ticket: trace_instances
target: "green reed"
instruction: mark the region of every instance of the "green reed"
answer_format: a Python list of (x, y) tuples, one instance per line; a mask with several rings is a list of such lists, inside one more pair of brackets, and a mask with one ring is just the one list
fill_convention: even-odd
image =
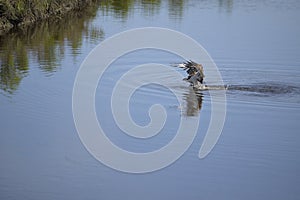
[(80, 10), (84, 8), (91, 3), (97, 0), (0, 0), (0, 34), (13, 27), (22, 25), (30, 23), (44, 19), (50, 16), (60, 16), (71, 10)]

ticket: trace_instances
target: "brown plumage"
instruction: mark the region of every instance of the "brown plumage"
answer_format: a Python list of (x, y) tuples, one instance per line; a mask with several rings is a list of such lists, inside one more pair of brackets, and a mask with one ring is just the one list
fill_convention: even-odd
[(187, 71), (188, 77), (182, 79), (188, 82), (194, 87), (200, 86), (203, 84), (204, 76), (203, 66), (202, 65), (195, 62), (191, 60), (190, 60), (183, 63), (177, 65), (177, 67), (182, 68)]

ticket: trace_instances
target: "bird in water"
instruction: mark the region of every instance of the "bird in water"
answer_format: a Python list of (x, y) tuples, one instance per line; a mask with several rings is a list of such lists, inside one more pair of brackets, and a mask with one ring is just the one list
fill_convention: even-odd
[(178, 64), (172, 66), (182, 68), (187, 72), (188, 76), (182, 80), (189, 82), (192, 87), (198, 89), (206, 89), (206, 85), (204, 83), (204, 77), (205, 77), (202, 65), (195, 62), (191, 60)]

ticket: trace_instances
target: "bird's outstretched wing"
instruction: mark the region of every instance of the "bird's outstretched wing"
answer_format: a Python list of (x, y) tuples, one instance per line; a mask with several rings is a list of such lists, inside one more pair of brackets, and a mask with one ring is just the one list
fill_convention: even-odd
[(181, 68), (182, 68), (187, 71), (188, 77), (183, 80), (185, 80), (193, 84), (194, 86), (197, 81), (202, 84), (205, 76), (204, 77), (203, 67), (202, 65), (195, 62), (191, 60), (175, 65), (172, 65)]

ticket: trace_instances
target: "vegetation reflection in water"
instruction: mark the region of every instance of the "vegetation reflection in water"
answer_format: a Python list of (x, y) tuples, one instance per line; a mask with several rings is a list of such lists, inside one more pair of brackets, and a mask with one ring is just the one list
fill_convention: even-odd
[(213, 5), (220, 8), (220, 11), (225, 10), (228, 12), (232, 12), (234, 0), (217, 0), (213, 1), (205, 0), (200, 1), (178, 0), (125, 0), (121, 1), (117, 0), (104, 0), (100, 2), (100, 8), (104, 14), (112, 14), (114, 17), (119, 18), (126, 20), (135, 9), (141, 10), (142, 15), (147, 16), (152, 16), (159, 13), (161, 8), (164, 6), (168, 10), (168, 14), (170, 19), (181, 19), (183, 16), (185, 10), (188, 6), (192, 6), (196, 4), (201, 7), (205, 7)]
[(127, 19), (134, 9), (139, 9), (144, 16), (152, 16), (159, 13), (159, 11), (162, 6), (163, 2), (167, 2), (167, 6), (169, 13), (169, 15), (171, 18), (176, 16), (180, 18), (182, 15), (185, 6), (184, 5), (189, 1), (185, 0), (170, 0), (166, 1), (158, 0), (126, 0), (122, 1), (114, 0), (105, 0), (101, 2), (101, 7), (100, 7), (104, 14), (105, 13), (112, 13), (113, 16), (125, 20)]
[(81, 47), (83, 38), (87, 37), (92, 40), (98, 40), (103, 38), (104, 34), (103, 30), (94, 27), (90, 25), (91, 20), (96, 16), (97, 8), (95, 7), (90, 7), (81, 12), (73, 12), (66, 15), (60, 19), (50, 19), (33, 25), (0, 37), (1, 50), (0, 51), (0, 89), (6, 93), (13, 94), (18, 87), (21, 81), (28, 73), (30, 65), (29, 60), (36, 61), (40, 67), (41, 70), (47, 74), (55, 72), (65, 54), (65, 45), (71, 46), (72, 54), (76, 55), (77, 50)]

